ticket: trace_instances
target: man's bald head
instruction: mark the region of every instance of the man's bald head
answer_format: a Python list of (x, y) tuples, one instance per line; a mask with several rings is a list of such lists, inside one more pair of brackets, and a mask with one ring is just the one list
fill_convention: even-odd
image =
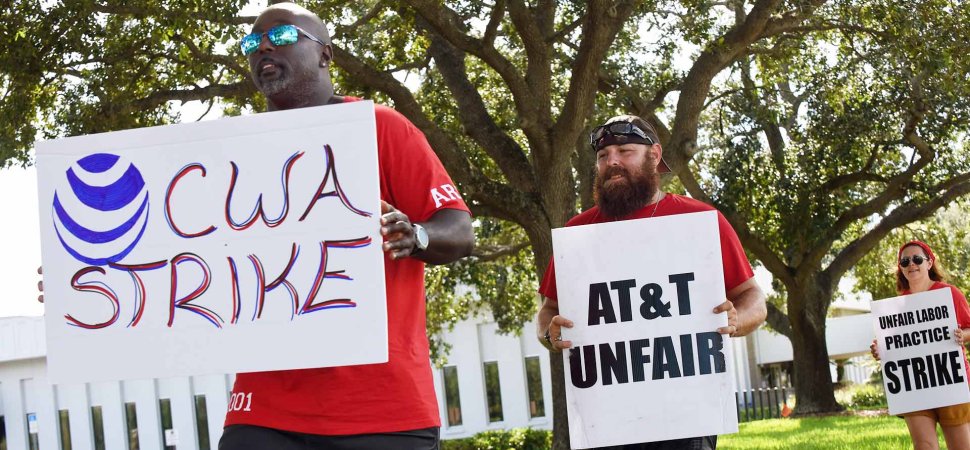
[(270, 12), (279, 10), (288, 12), (294, 19), (298, 19), (300, 23), (293, 23), (321, 40), (325, 43), (330, 44), (331, 42), (330, 36), (326, 25), (320, 17), (314, 13), (301, 6), (291, 2), (281, 2), (268, 6), (257, 18), (253, 28), (255, 28), (262, 18)]

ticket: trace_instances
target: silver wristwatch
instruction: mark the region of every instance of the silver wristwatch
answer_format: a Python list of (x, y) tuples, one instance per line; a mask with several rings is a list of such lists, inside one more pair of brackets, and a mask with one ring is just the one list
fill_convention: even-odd
[(415, 239), (415, 245), (412, 250), (412, 254), (423, 251), (427, 249), (429, 245), (429, 236), (426, 229), (422, 226), (420, 224), (412, 223)]

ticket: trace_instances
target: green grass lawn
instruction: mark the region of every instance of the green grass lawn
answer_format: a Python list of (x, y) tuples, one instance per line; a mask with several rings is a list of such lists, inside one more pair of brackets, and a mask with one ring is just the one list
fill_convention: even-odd
[[(860, 415), (761, 420), (740, 424), (740, 433), (718, 436), (718, 450), (907, 450), (913, 448), (903, 419), (884, 415), (871, 415), (875, 412), (856, 412)], [(520, 428), (511, 430), (498, 430), (481, 433), (471, 438), (442, 441), (442, 450), (548, 450), (551, 442), (551, 431)], [(946, 445), (938, 429), (940, 448), (944, 449)]]
[[(890, 416), (863, 417), (859, 416), (831, 416), (818, 418), (780, 419), (763, 420), (740, 424), (740, 430), (738, 434), (719, 436), (718, 441), (718, 450), (818, 449), (833, 450), (862, 450), (866, 449), (879, 450), (911, 449), (912, 446), (905, 423), (902, 419)], [(938, 429), (941, 450), (945, 444), (941, 434)]]

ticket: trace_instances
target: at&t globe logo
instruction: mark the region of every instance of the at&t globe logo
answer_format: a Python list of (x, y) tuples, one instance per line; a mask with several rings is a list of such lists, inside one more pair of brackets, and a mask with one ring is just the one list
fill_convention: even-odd
[(55, 231), (64, 249), (77, 260), (90, 265), (101, 266), (119, 262), (134, 249), (144, 233), (148, 222), (149, 198), (143, 177), (134, 165), (116, 155), (105, 153), (98, 153), (81, 158), (65, 172), (65, 178), (57, 182), (53, 201), (52, 214)]

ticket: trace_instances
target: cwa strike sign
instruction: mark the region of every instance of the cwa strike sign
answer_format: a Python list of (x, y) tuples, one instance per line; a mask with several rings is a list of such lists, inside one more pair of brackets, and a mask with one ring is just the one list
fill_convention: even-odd
[(387, 328), (383, 262), (379, 229), (380, 206), (374, 108), (368, 101), (70, 138), (38, 143), (37, 156), (49, 371), (51, 382), (74, 382), (379, 363), (387, 360)]

